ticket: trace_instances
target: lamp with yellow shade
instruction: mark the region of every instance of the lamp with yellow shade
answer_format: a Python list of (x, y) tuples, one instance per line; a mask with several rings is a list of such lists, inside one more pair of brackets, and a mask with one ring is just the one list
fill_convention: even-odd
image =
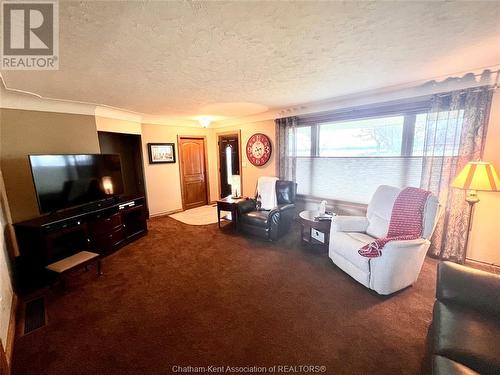
[(487, 191), (491, 192), (496, 191), (500, 191), (500, 180), (493, 165), (487, 162), (469, 162), (455, 178), (451, 186), (457, 188), (462, 189), (467, 191), (466, 200), (469, 205), (468, 227), (466, 235), (464, 252), (463, 253), (462, 263), (465, 263), (469, 237), (469, 234), (472, 227), (472, 217), (474, 206), (479, 200), (477, 193), (479, 191)]

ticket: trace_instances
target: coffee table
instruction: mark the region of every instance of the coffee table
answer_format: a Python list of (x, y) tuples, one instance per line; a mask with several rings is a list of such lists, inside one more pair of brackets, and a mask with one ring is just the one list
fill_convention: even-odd
[(309, 245), (315, 245), (328, 248), (331, 224), (331, 220), (325, 221), (316, 219), (319, 215), (318, 211), (307, 210), (299, 213), (299, 220), (301, 227), (301, 243)]

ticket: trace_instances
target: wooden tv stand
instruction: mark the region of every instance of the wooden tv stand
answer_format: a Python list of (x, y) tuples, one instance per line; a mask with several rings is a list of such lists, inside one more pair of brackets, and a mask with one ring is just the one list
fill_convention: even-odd
[(39, 286), (47, 283), (46, 274), (43, 269), (48, 265), (83, 250), (88, 250), (105, 256), (146, 234), (148, 213), (144, 197), (118, 199), (113, 201), (94, 204), (93, 206), (40, 217), (14, 224), (17, 240), (19, 245), (20, 255), (16, 260), (16, 280), (20, 289), (30, 289), (34, 286)]

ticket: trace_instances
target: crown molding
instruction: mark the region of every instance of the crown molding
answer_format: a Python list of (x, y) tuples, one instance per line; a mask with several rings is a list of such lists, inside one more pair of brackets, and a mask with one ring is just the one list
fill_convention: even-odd
[(186, 118), (182, 116), (170, 116), (148, 115), (142, 115), (142, 124), (157, 125), (171, 126), (180, 127), (187, 127), (200, 128), (201, 126), (197, 120)]
[(114, 119), (138, 123), (142, 123), (142, 116), (136, 113), (125, 111), (118, 109), (110, 107), (100, 106), (96, 106), (93, 114), (97, 117), (102, 117)]
[(96, 106), (90, 104), (46, 99), (34, 94), (0, 87), (0, 108), (22, 110), (67, 113), (94, 116)]
[[(479, 79), (485, 71), (490, 71), (492, 74), (488, 83), (494, 85), (498, 86), (500, 73), (500, 65), (495, 65), (466, 71), (454, 73), (428, 79), (422, 80), (361, 92), (345, 95), (321, 101), (317, 101), (272, 109), (263, 113), (251, 116), (229, 119), (216, 122), (210, 127), (221, 128), (268, 120), (285, 117), (302, 115), (320, 112), (331, 111), (344, 108), (393, 101), (434, 94), (445, 91), (449, 91), (484, 85), (485, 83)], [(475, 81), (465, 79), (461, 80), (461, 77), (466, 77), (471, 74), (477, 77)], [(446, 84), (447, 79), (451, 82)]]
[[(230, 118), (211, 122), (210, 127), (215, 129), (280, 118), (334, 110), (349, 107), (364, 105), (434, 94), (443, 91), (444, 87), (449, 91), (462, 88), (477, 86), (485, 83), (478, 81), (462, 79), (460, 77), (470, 77), (471, 74), (479, 78), (484, 71), (490, 71), (496, 73), (491, 83), (498, 86), (500, 64), (466, 71), (454, 73), (428, 79), (400, 84), (362, 92), (354, 93), (324, 100), (276, 108), (272, 108), (265, 112), (254, 115)], [(84, 102), (46, 98), (34, 93), (8, 88), (0, 73), (0, 108), (80, 114), (102, 117), (145, 124), (198, 128), (201, 124), (193, 117), (148, 115), (100, 104)]]

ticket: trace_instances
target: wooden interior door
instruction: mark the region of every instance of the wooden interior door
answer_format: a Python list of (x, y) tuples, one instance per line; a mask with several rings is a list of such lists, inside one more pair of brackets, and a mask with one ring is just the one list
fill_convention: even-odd
[(188, 209), (208, 204), (207, 193), (207, 181), (205, 157), (205, 143), (203, 138), (179, 138), (179, 149), (181, 176), (181, 186), (183, 202), (183, 208)]

